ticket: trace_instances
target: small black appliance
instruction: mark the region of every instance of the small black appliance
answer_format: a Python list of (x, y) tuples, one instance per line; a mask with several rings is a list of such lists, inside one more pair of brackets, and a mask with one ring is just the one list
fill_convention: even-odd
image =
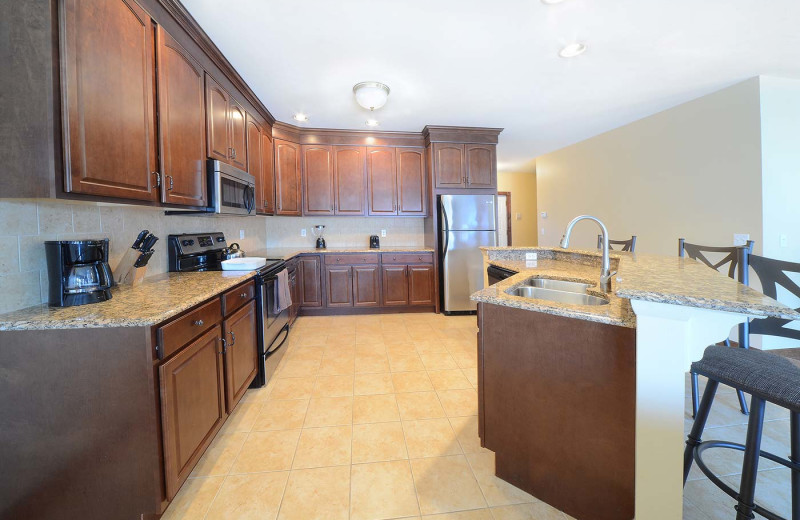
[(49, 305), (61, 307), (80, 305), (101, 302), (112, 298), (110, 289), (113, 284), (113, 277), (108, 262), (109, 239), (99, 240), (55, 241), (46, 241), (45, 245), (49, 279)]
[(312, 227), (312, 234), (317, 237), (316, 244), (316, 249), (326, 249), (326, 243), (323, 237), (325, 229), (325, 225), (316, 225)]
[(372, 249), (379, 249), (380, 247), (380, 243), (378, 235), (371, 235), (369, 241), (369, 247)]

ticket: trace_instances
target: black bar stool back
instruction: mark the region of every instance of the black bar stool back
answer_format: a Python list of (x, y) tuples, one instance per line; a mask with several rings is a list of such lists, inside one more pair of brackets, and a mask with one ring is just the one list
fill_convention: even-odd
[[(634, 253), (635, 251), (637, 236), (633, 235), (631, 239), (625, 240), (613, 240), (609, 239), (609, 249), (613, 250), (614, 248), (611, 246), (621, 246), (621, 251)], [(597, 249), (602, 249), (602, 235), (598, 235)]]
[[(748, 256), (752, 253), (754, 241), (749, 240), (745, 246), (728, 246), (724, 247), (706, 246), (686, 242), (684, 238), (679, 238), (679, 247), (678, 251), (680, 257), (688, 257), (701, 262), (713, 269), (718, 270), (727, 268), (727, 276), (747, 285), (749, 281)], [(697, 374), (691, 371), (692, 407), (693, 412), (692, 417), (696, 417), (699, 405), (699, 383)], [(739, 326), (739, 346), (743, 348), (749, 348), (749, 336), (747, 332), (747, 323)], [(748, 409), (745, 397), (742, 391), (737, 392), (742, 413), (748, 415)], [(708, 257), (713, 254), (722, 257), (715, 262)], [(723, 342), (730, 347), (730, 341), (727, 337)]]
[[(750, 520), (758, 514), (770, 520), (787, 520), (754, 501), (759, 459), (763, 457), (789, 468), (791, 472), (791, 520), (800, 520), (800, 348), (793, 348), (765, 351), (754, 349), (736, 349), (713, 345), (707, 348), (702, 359), (692, 365), (692, 370), (709, 378), (694, 424), (687, 440), (684, 456), (684, 485), (693, 463), (716, 485), (736, 501), (736, 520)], [(701, 437), (706, 424), (717, 388), (720, 382), (752, 395), (745, 445), (724, 441), (702, 441)], [(800, 264), (749, 255), (748, 262), (759, 279), (764, 293), (773, 298), (777, 298), (777, 288), (781, 287), (796, 297), (800, 297), (800, 287), (786, 273), (800, 273)], [(790, 454), (788, 459), (761, 450), (764, 416), (767, 401), (790, 411)], [(702, 460), (705, 449), (721, 447), (745, 452), (739, 490), (734, 490), (713, 473)], [(791, 320), (775, 318), (752, 319), (747, 333), (784, 338), (800, 341), (800, 331), (787, 327)]]

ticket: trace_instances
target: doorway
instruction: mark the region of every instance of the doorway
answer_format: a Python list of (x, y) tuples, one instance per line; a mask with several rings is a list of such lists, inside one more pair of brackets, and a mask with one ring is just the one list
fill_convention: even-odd
[(511, 192), (498, 192), (498, 201), (497, 205), (498, 211), (498, 245), (500, 246), (507, 247), (512, 245)]

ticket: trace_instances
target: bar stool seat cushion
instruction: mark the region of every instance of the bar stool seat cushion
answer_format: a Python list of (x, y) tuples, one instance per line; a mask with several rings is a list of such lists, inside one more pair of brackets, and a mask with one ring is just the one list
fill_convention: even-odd
[(754, 394), (768, 401), (794, 411), (800, 411), (800, 363), (798, 353), (789, 358), (755, 349), (732, 348), (724, 346), (712, 345), (707, 348), (701, 360), (692, 364), (693, 371), (750, 394)]

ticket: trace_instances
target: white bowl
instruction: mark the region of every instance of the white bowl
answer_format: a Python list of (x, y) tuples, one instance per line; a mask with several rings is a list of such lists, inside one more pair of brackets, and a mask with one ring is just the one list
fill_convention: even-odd
[(260, 257), (243, 257), (241, 258), (235, 258), (222, 261), (221, 264), (223, 271), (250, 271), (255, 270), (265, 265), (266, 265), (266, 258)]

